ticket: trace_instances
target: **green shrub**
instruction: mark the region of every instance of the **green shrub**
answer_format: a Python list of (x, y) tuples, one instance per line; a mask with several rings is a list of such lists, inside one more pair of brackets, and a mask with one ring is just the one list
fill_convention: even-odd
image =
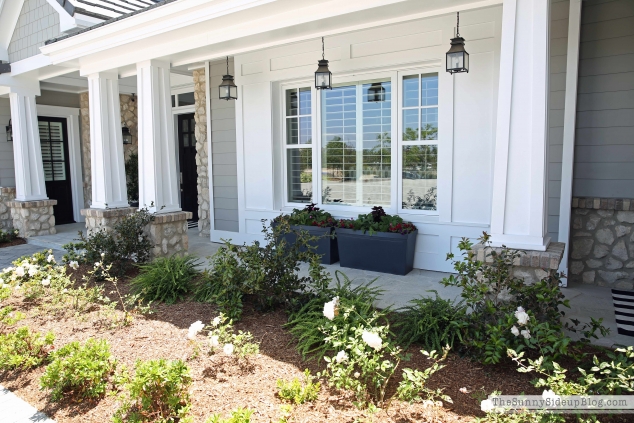
[(116, 362), (111, 356), (108, 341), (102, 340), (88, 339), (83, 346), (78, 342), (71, 342), (51, 354), (51, 361), (40, 380), (41, 389), (51, 389), (52, 399), (56, 401), (62, 398), (66, 393), (78, 398), (97, 398), (105, 394), (111, 377), (116, 367)]
[(19, 369), (26, 369), (39, 366), (45, 360), (53, 347), (54, 335), (50, 332), (44, 335), (36, 332), (31, 332), (28, 327), (22, 327), (13, 332), (5, 334), (0, 334), (0, 371)]
[(143, 297), (145, 301), (160, 301), (168, 303), (173, 303), (181, 299), (191, 291), (193, 286), (192, 280), (200, 273), (195, 267), (201, 263), (193, 256), (175, 256), (158, 258), (151, 262), (139, 266), (140, 270), (140, 274), (131, 281), (132, 290)]
[[(323, 288), (311, 294), (307, 302), (298, 310), (291, 313), (286, 326), (290, 332), (297, 340), (297, 348), (304, 359), (316, 359), (320, 362), (326, 353), (330, 351), (331, 346), (324, 341), (323, 325), (330, 321), (323, 314), (325, 303), (337, 297), (342, 308), (353, 307), (357, 311), (345, 320), (341, 314), (336, 315), (333, 320), (334, 323), (340, 325), (347, 334), (351, 335), (355, 326), (362, 324), (369, 318), (373, 316), (376, 311), (373, 305), (383, 292), (381, 289), (372, 286), (374, 281), (353, 288), (350, 279), (340, 271), (335, 271), (336, 285), (332, 288)], [(390, 310), (386, 309), (380, 312), (380, 319), (384, 320)]]
[(231, 412), (231, 417), (223, 420), (219, 414), (213, 414), (210, 418), (206, 420), (206, 423), (251, 423), (251, 416), (255, 411), (249, 409), (241, 407)]
[(192, 420), (187, 416), (191, 407), (188, 389), (192, 382), (187, 365), (182, 360), (168, 361), (159, 358), (159, 360), (137, 361), (134, 376), (125, 385), (128, 394), (128, 398), (116, 413), (113, 419), (115, 423), (132, 422), (175, 422), (184, 423)]
[[(561, 318), (566, 314), (561, 309), (570, 305), (561, 291), (559, 274), (551, 275), (531, 285), (526, 285), (522, 279), (513, 276), (514, 262), (521, 256), (518, 251), (502, 248), (499, 253), (491, 249), (485, 262), (477, 260), (470, 241), (464, 237), (459, 244), (459, 248), (462, 252), (463, 260), (454, 260), (454, 254), (448, 254), (447, 259), (452, 261), (457, 275), (452, 275), (440, 281), (443, 285), (460, 287), (464, 303), (470, 311), (461, 321), (453, 321), (459, 330), (463, 346), (471, 354), (486, 363), (498, 363), (509, 348), (518, 351), (525, 349), (535, 350), (549, 359), (570, 353), (569, 347), (571, 339), (564, 333), (564, 329), (583, 332), (582, 341), (587, 342), (590, 337), (597, 338), (596, 331), (606, 334), (608, 330), (601, 325), (601, 320), (592, 319), (590, 324), (577, 326)], [(489, 247), (489, 237), (486, 233), (478, 240)]]
[[(312, 250), (309, 243), (316, 238), (303, 231), (298, 234), (296, 243), (290, 245), (283, 239), (282, 234), (289, 229), (287, 222), (263, 227), (265, 243), (262, 245), (257, 241), (250, 245), (236, 246), (227, 241), (211, 259), (212, 269), (206, 273), (196, 291), (196, 298), (201, 301), (217, 303), (224, 314), (234, 319), (240, 318), (242, 310), (242, 299), (245, 294), (253, 294), (259, 308), (265, 310), (281, 305), (293, 306), (298, 292), (324, 284), (327, 278), (323, 268), (319, 262), (319, 257)], [(310, 267), (308, 276), (299, 276), (300, 262), (308, 262)]]
[(453, 347), (455, 342), (459, 342), (460, 330), (453, 322), (465, 320), (466, 308), (460, 303), (456, 304), (454, 301), (441, 299), (436, 291), (429, 291), (435, 293), (435, 298), (425, 297), (411, 300), (409, 305), (398, 310), (394, 329), (397, 336), (398, 343), (405, 348), (414, 343), (422, 345), (425, 350), (429, 351), (433, 350), (440, 351), (447, 345)]
[(429, 379), (433, 374), (440, 370), (446, 366), (439, 364), (445, 360), (449, 351), (448, 346), (443, 350), (443, 354), (440, 358), (435, 351), (428, 352), (421, 349), (421, 353), (429, 359), (433, 361), (433, 365), (422, 371), (413, 369), (405, 368), (403, 371), (403, 379), (399, 384), (397, 389), (396, 396), (401, 400), (410, 402), (421, 401), (432, 401), (436, 398), (439, 398), (446, 402), (453, 403), (452, 399), (447, 395), (443, 394), (441, 389), (431, 390), (426, 386)]
[(295, 378), (289, 382), (281, 379), (277, 380), (278, 395), (282, 400), (297, 404), (297, 405), (317, 400), (321, 385), (320, 382), (313, 382), (314, 377), (310, 375), (310, 371), (307, 368), (304, 372), (304, 383), (300, 382), (299, 378)]
[(227, 355), (235, 356), (240, 360), (259, 354), (259, 343), (253, 341), (253, 337), (251, 333), (240, 330), (236, 333), (233, 327), (233, 322), (229, 320), (222, 314), (212, 320), (209, 335), (210, 354), (214, 354), (221, 350)]
[(121, 274), (134, 263), (144, 263), (149, 261), (152, 244), (146, 232), (147, 225), (154, 220), (154, 216), (146, 209), (141, 209), (123, 217), (113, 226), (112, 231), (101, 228), (85, 235), (80, 231), (78, 242), (72, 242), (62, 246), (67, 252), (63, 257), (64, 263), (68, 264), (73, 261), (91, 264), (102, 262), (107, 265), (113, 264)]
[(128, 202), (135, 203), (139, 201), (139, 181), (138, 158), (138, 154), (133, 152), (125, 162), (126, 187), (128, 196)]
[(0, 230), (0, 243), (8, 243), (13, 241), (18, 237), (19, 233), (17, 229), (5, 231), (1, 229)]

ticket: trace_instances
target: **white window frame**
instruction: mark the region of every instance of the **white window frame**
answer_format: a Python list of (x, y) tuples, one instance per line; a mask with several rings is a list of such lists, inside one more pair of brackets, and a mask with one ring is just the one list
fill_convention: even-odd
[[(441, 143), (441, 136), (445, 132), (441, 130), (440, 117), (438, 120), (438, 135), (436, 140), (403, 141), (403, 134), (404, 126), (402, 121), (403, 117), (403, 110), (420, 110), (430, 108), (438, 108), (438, 116), (440, 116), (440, 99), (441, 95), (440, 78), (440, 69), (416, 69), (418, 70), (398, 71), (399, 93), (403, 93), (403, 81), (406, 76), (418, 75), (419, 81), (419, 105), (414, 107), (404, 107), (401, 99), (398, 105), (398, 148), (399, 146), (397, 163), (398, 169), (398, 185), (397, 189), (398, 195), (398, 207), (397, 211), (398, 215), (407, 214), (438, 216), (438, 211), (439, 197), (437, 202), (437, 206), (436, 210), (428, 210), (406, 209), (402, 208), (403, 200), (403, 180), (402, 176), (403, 168), (403, 147), (408, 146), (431, 145), (436, 145), (438, 150), (437, 167), (440, 167)], [(421, 75), (437, 74), (439, 83), (438, 94), (438, 104), (430, 106), (421, 106), (422, 101), (420, 81)], [(419, 113), (419, 133), (421, 128), (421, 117), (422, 113)], [(437, 194), (440, 198), (440, 190), (437, 190)], [(439, 178), (437, 176), (437, 188)]]

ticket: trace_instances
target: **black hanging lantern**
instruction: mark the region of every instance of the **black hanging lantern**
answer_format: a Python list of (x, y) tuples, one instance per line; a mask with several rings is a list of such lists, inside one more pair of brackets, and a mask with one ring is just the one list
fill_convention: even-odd
[(128, 127), (124, 124), (124, 125), (122, 128), (122, 134), (123, 144), (126, 145), (132, 144), (132, 136)]
[(237, 87), (234, 82), (234, 77), (229, 74), (228, 57), (227, 55), (227, 74), (223, 76), (222, 82), (219, 86), (219, 98), (225, 100), (237, 100)]
[(457, 14), (457, 19), (456, 36), (451, 39), (451, 48), (446, 54), (446, 71), (450, 73), (450, 74), (466, 72), (468, 73), (469, 69), (469, 55), (466, 51), (464, 46), (466, 41), (459, 35), (459, 11)]
[(380, 82), (375, 82), (377, 83), (372, 83), (368, 89), (368, 93), (367, 102), (381, 102), (385, 101), (385, 89)]
[(9, 120), (9, 124), (6, 127), (7, 142), (12, 142), (13, 140), (12, 131), (12, 127), (11, 120)]
[(319, 90), (324, 89), (332, 89), (332, 74), (330, 71), (328, 66), (329, 62), (325, 59), (324, 38), (322, 36), (322, 59), (318, 63), (318, 68), (315, 74), (315, 88)]

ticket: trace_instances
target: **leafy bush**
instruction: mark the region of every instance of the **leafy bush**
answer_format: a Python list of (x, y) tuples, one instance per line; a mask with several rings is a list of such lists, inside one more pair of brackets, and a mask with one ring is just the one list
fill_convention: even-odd
[[(309, 244), (316, 237), (311, 237), (305, 232), (299, 232), (296, 243), (289, 245), (281, 236), (287, 225), (271, 225), (263, 228), (265, 242), (262, 246), (258, 240), (251, 245), (235, 246), (228, 241), (211, 257), (212, 267), (211, 271), (205, 273), (196, 291), (196, 297), (199, 301), (212, 302), (218, 304), (222, 312), (231, 318), (236, 319), (240, 317), (242, 310), (242, 297), (247, 294), (253, 295), (260, 309), (270, 309), (280, 305), (293, 305), (298, 292), (303, 292), (306, 288), (323, 285), (328, 278), (319, 262), (319, 256), (315, 254)], [(302, 261), (310, 264), (309, 276), (299, 276), (299, 266)]]
[(432, 350), (441, 351), (446, 344), (453, 348), (455, 342), (459, 340), (460, 332), (454, 322), (464, 320), (466, 315), (466, 308), (460, 303), (456, 304), (454, 301), (441, 299), (436, 291), (429, 291), (435, 293), (435, 298), (425, 297), (411, 300), (409, 305), (398, 310), (398, 315), (393, 328), (397, 334), (398, 343), (405, 348), (413, 343), (421, 344), (425, 350)]
[[(336, 285), (332, 288), (322, 288), (313, 293), (309, 294), (309, 300), (298, 310), (291, 313), (286, 326), (290, 332), (297, 340), (297, 348), (304, 359), (316, 359), (320, 361), (327, 352), (331, 351), (332, 346), (324, 342), (323, 326), (330, 322), (323, 314), (324, 304), (333, 298), (337, 298), (341, 308), (354, 308), (355, 313), (350, 315), (345, 319), (343, 315), (339, 313), (333, 318), (332, 322), (338, 325), (350, 337), (353, 333), (354, 327), (361, 324), (378, 312), (372, 307), (383, 291), (378, 288), (372, 286), (374, 281), (353, 288), (350, 279), (340, 271), (335, 271)], [(379, 313), (380, 319), (384, 319), (389, 310), (387, 309)]]
[(63, 256), (64, 263), (74, 262), (91, 264), (101, 262), (107, 265), (113, 264), (121, 274), (133, 263), (144, 263), (149, 261), (152, 244), (146, 232), (147, 225), (155, 218), (147, 209), (141, 209), (123, 217), (113, 226), (112, 231), (101, 228), (92, 232), (88, 236), (79, 231), (79, 242), (71, 242), (62, 247), (68, 252)]
[(233, 327), (233, 322), (222, 314), (212, 320), (209, 335), (210, 354), (214, 354), (221, 350), (227, 355), (236, 357), (240, 360), (259, 354), (259, 343), (253, 342), (253, 338), (252, 334), (248, 332), (244, 332), (240, 330), (236, 333)]
[(140, 274), (131, 281), (131, 286), (133, 291), (141, 296), (145, 301), (161, 301), (171, 304), (181, 299), (191, 291), (193, 285), (192, 281), (200, 272), (195, 268), (201, 263), (193, 256), (186, 256), (182, 257), (174, 255), (170, 257), (164, 257), (158, 258), (151, 262), (139, 266), (140, 270)]
[(39, 366), (47, 357), (53, 347), (54, 335), (50, 332), (44, 335), (35, 332), (31, 332), (28, 327), (22, 327), (13, 332), (5, 334), (0, 334), (0, 371), (19, 369), (26, 369)]
[(246, 408), (239, 407), (239, 408), (231, 412), (231, 417), (223, 420), (219, 414), (213, 414), (210, 418), (206, 420), (206, 423), (251, 423), (251, 417), (254, 411)]
[(399, 233), (404, 235), (416, 231), (416, 226), (408, 222), (404, 222), (400, 216), (386, 214), (381, 206), (374, 206), (370, 214), (362, 214), (358, 215), (357, 219), (343, 220), (338, 221), (338, 227), (346, 229), (352, 229), (367, 232), (371, 235), (377, 232), (384, 232)]
[[(447, 395), (443, 394), (441, 389), (431, 390), (426, 385), (430, 377), (445, 366), (439, 363), (445, 360), (449, 351), (449, 346), (443, 350), (443, 355), (439, 358), (435, 350), (430, 352), (421, 349), (421, 353), (434, 362), (432, 366), (422, 371), (407, 368), (403, 370), (403, 380), (399, 383), (396, 394), (399, 399), (411, 402), (423, 400), (424, 401), (433, 401), (435, 397), (447, 402), (452, 403), (452, 399)], [(422, 394), (425, 398), (420, 398)]]
[[(597, 337), (595, 333), (598, 329), (603, 334), (608, 333), (599, 320), (592, 319), (592, 324), (576, 327), (567, 321), (562, 323), (563, 307), (569, 307), (569, 303), (561, 292), (559, 274), (551, 275), (531, 285), (526, 285), (522, 279), (513, 276), (514, 262), (521, 256), (518, 251), (503, 248), (499, 254), (493, 249), (485, 262), (476, 260), (470, 241), (464, 237), (459, 244), (463, 256), (462, 260), (454, 260), (454, 254), (448, 254), (447, 258), (452, 261), (457, 275), (451, 275), (440, 282), (446, 286), (456, 286), (462, 288), (461, 294), (465, 305), (472, 311), (462, 319), (453, 323), (459, 330), (462, 343), (470, 353), (487, 363), (498, 363), (509, 348), (518, 351), (525, 349), (536, 350), (550, 358), (568, 354), (571, 339), (564, 333), (564, 329), (582, 331), (584, 336), (581, 340), (587, 342), (589, 337)], [(478, 240), (489, 246), (489, 237), (486, 233)]]
[(17, 238), (19, 234), (19, 230), (15, 229), (6, 231), (0, 229), (0, 243), (8, 243), (13, 241)]
[(290, 225), (315, 226), (320, 227), (336, 227), (337, 222), (330, 213), (320, 209), (313, 203), (305, 206), (304, 209), (293, 209), (292, 213), (288, 215), (280, 215), (274, 219), (274, 223), (286, 222)]
[(299, 378), (295, 378), (289, 382), (281, 379), (277, 380), (278, 395), (281, 399), (298, 405), (307, 402), (311, 402), (317, 400), (321, 385), (320, 382), (313, 382), (314, 377), (310, 375), (310, 370), (306, 369), (304, 372), (304, 383), (300, 382)]
[(187, 365), (182, 360), (168, 361), (159, 358), (159, 360), (137, 361), (134, 376), (124, 384), (129, 397), (116, 413), (113, 419), (115, 423), (132, 422), (175, 422), (184, 423), (192, 421), (188, 416), (191, 405), (188, 390), (192, 382)]
[(97, 398), (105, 394), (108, 386), (109, 379), (112, 375), (116, 367), (116, 362), (111, 356), (108, 342), (104, 340), (97, 340), (90, 338), (82, 345), (78, 342), (71, 342), (51, 354), (51, 360), (40, 380), (41, 389), (51, 389), (52, 399), (56, 401), (61, 399), (66, 393), (78, 398)]

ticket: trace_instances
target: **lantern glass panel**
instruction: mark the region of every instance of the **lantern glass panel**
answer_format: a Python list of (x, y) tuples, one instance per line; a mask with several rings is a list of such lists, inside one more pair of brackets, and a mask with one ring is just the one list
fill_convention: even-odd
[(464, 53), (462, 52), (455, 52), (453, 53), (448, 53), (447, 56), (447, 69), (450, 70), (462, 70), (464, 67)]
[(7, 126), (6, 128), (7, 140), (8, 142), (12, 142), (13, 141), (12, 134), (12, 128), (11, 126)]
[(316, 72), (315, 75), (315, 85), (317, 89), (326, 89), (330, 88), (331, 84), (331, 73), (329, 72)]
[(237, 99), (237, 86), (229, 86), (229, 94), (230, 98), (235, 99)]
[(367, 90), (367, 102), (380, 102), (385, 101), (385, 90), (381, 83), (373, 83)]

